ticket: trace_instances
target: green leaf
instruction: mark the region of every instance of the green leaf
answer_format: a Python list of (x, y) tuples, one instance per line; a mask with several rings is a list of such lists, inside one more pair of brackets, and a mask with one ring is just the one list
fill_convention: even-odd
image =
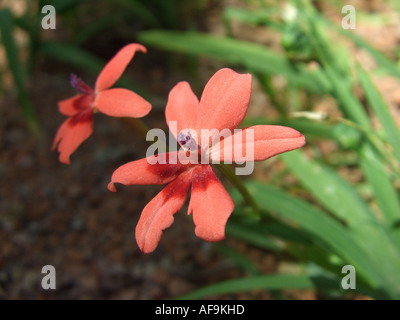
[(341, 122), (340, 122), (334, 127), (333, 132), (335, 138), (343, 149), (358, 149), (361, 144), (364, 137), (361, 131), (345, 123)]
[(266, 9), (251, 10), (243, 8), (233, 7), (229, 7), (224, 10), (223, 14), (223, 18), (229, 20), (238, 20), (254, 26), (261, 25), (259, 24), (265, 25), (269, 25), (271, 24), (276, 25), (276, 21), (278, 17), (278, 11), (273, 7)]
[(360, 152), (360, 164), (372, 189), (374, 197), (379, 207), (382, 214), (383, 222), (396, 247), (398, 253), (400, 246), (400, 232), (396, 227), (400, 220), (400, 203), (398, 195), (390, 176), (379, 158), (378, 158), (370, 144), (365, 144)]
[(275, 119), (268, 119), (260, 117), (258, 118), (246, 117), (241, 124), (242, 127), (252, 126), (261, 124), (266, 125), (280, 125), (290, 127), (299, 131), (307, 137), (311, 137), (329, 139), (333, 139), (334, 137), (333, 130), (335, 126), (327, 122), (315, 121), (303, 118), (299, 119), (296, 118), (292, 119), (281, 118)]
[(139, 1), (131, 0), (107, 0), (114, 5), (119, 5), (125, 8), (131, 15), (132, 16), (139, 18), (148, 25), (152, 27), (156, 27), (156, 28), (160, 26), (160, 24), (157, 18), (152, 11)]
[(49, 5), (53, 6), (56, 10), (57, 14), (62, 14), (69, 10), (73, 9), (80, 4), (81, 4), (86, 1), (84, 0), (40, 0), (39, 4), (39, 8), (43, 8), (43, 6), (48, 5)]
[(238, 266), (245, 271), (251, 274), (252, 275), (259, 275), (260, 273), (258, 269), (256, 268), (251, 260), (247, 258), (236, 250), (234, 248), (217, 243), (213, 245), (215, 246), (214, 247), (217, 251), (225, 256), (231, 260)]
[(97, 57), (79, 48), (79, 47), (59, 42), (43, 42), (40, 47), (40, 51), (45, 54), (48, 55), (57, 60), (79, 68), (89, 72), (95, 74), (99, 73), (104, 66), (105, 62)]
[(368, 115), (365, 111), (362, 105), (352, 92), (352, 85), (350, 75), (348, 68), (342, 63), (348, 60), (346, 54), (346, 59), (339, 59), (336, 48), (337, 44), (333, 44), (328, 37), (327, 33), (322, 24), (318, 23), (318, 15), (314, 7), (308, 2), (299, 2), (301, 5), (302, 16), (308, 24), (308, 32), (309, 40), (316, 54), (319, 61), (325, 70), (325, 74), (331, 85), (331, 92), (338, 101), (339, 106), (348, 118), (365, 128), (369, 128), (371, 127)]
[(243, 65), (249, 69), (264, 73), (284, 76), (292, 85), (297, 85), (313, 92), (321, 93), (329, 91), (330, 86), (322, 72), (318, 71), (308, 71), (305, 66), (294, 68), (286, 58), (262, 45), (234, 39), (193, 32), (180, 32), (160, 31), (156, 30), (143, 32), (139, 33), (139, 40), (144, 43), (168, 50), (197, 55), (205, 55), (209, 57), (222, 60), (230, 63)]
[(45, 54), (50, 56), (55, 59), (62, 62), (72, 65), (81, 69), (95, 74), (99, 73), (105, 64), (104, 61), (89, 53), (83, 50), (76, 46), (70, 45), (60, 42), (43, 42), (40, 47), (40, 51)]
[[(275, 219), (274, 221), (266, 223), (262, 221), (254, 225), (252, 229), (265, 232), (269, 235), (280, 239), (288, 242), (292, 242), (304, 246), (313, 245), (313, 237), (309, 233), (302, 229), (292, 226), (287, 225)], [(282, 246), (286, 248), (286, 244)]]
[[(301, 181), (304, 186), (327, 208), (338, 217), (345, 221), (349, 226), (349, 231), (354, 237), (355, 241), (363, 248), (372, 261), (371, 265), (381, 277), (388, 293), (393, 297), (400, 297), (400, 291), (400, 255), (387, 229), (384, 228), (376, 218), (365, 202), (347, 182), (341, 178), (333, 171), (326, 167), (311, 160), (305, 158), (301, 150), (296, 150), (282, 156), (283, 160)], [(390, 263), (381, 263), (381, 261), (387, 261)]]
[(339, 32), (341, 34), (352, 40), (359, 47), (364, 49), (370, 53), (376, 61), (378, 66), (383, 68), (389, 73), (399, 78), (400, 78), (400, 70), (398, 66), (384, 55), (383, 53), (376, 49), (352, 31), (344, 29), (340, 26), (338, 26), (321, 15), (318, 15), (318, 19), (323, 23)]
[(360, 66), (358, 66), (358, 70), (359, 74), (360, 82), (364, 90), (368, 103), (379, 119), (390, 143), (396, 157), (400, 162), (400, 131), (393, 116), (390, 111), (387, 105), (384, 101), (378, 90), (377, 90), (369, 76), (364, 69)]
[(211, 285), (200, 289), (180, 297), (178, 299), (184, 300), (197, 299), (219, 295), (223, 294), (234, 293), (251, 290), (260, 289), (274, 290), (289, 289), (313, 289), (316, 287), (313, 281), (308, 276), (298, 275), (269, 275), (267, 276), (260, 276), (240, 279), (224, 281), (217, 284)]
[(85, 1), (86, 0), (41, 0), (39, 6), (41, 8), (45, 5), (50, 5), (54, 6), (55, 9), (58, 15), (64, 13), (69, 10), (73, 9), (77, 6)]
[(328, 167), (306, 158), (301, 150), (297, 150), (281, 155), (281, 157), (289, 168), (300, 180), (305, 187), (315, 196), (317, 200), (338, 217), (347, 223), (351, 226), (356, 226), (362, 223), (366, 220), (371, 220), (375, 222), (376, 218), (373, 213), (351, 185), (343, 179)]
[[(384, 219), (384, 223), (390, 228), (394, 227), (395, 224), (400, 221), (400, 202), (395, 188), (384, 166), (380, 160), (375, 154), (372, 148), (369, 144), (365, 144), (362, 149), (360, 162), (364, 172), (371, 186), (373, 193), (378, 204)], [(396, 232), (398, 238), (400, 236), (399, 232)]]
[(329, 65), (324, 66), (326, 71), (326, 75), (331, 82), (333, 90), (333, 94), (339, 102), (339, 106), (346, 116), (354, 122), (358, 124), (364, 128), (370, 128), (371, 126), (369, 118), (363, 106), (353, 93), (350, 83), (347, 81), (343, 81), (343, 77), (337, 73), (333, 67)]
[[(338, 274), (337, 273), (338, 266), (331, 261), (333, 255), (325, 250), (318, 247), (312, 246), (304, 246), (296, 244), (291, 244), (287, 247), (287, 251), (292, 255), (297, 258), (304, 263), (308, 262), (312, 262), (322, 267), (326, 271), (328, 271), (334, 274)], [(340, 259), (336, 259), (341, 262), (342, 262), (341, 266), (346, 265)]]
[(246, 242), (259, 247), (270, 250), (278, 251), (282, 250), (282, 246), (275, 241), (269, 238), (267, 234), (259, 232), (258, 230), (254, 230), (251, 226), (241, 224), (233, 222), (229, 222), (226, 227), (226, 231), (227, 235), (240, 239)]
[(0, 10), (0, 24), (1, 40), (5, 50), (8, 61), (8, 64), (13, 76), (14, 81), (18, 96), (18, 99), (25, 117), (31, 129), (35, 131), (37, 130), (37, 124), (36, 113), (30, 101), (26, 88), (26, 76), (21, 62), (18, 57), (19, 56), (16, 44), (15, 45), (13, 34), (13, 18), (11, 13), (8, 9)]
[(381, 275), (373, 268), (374, 262), (359, 245), (354, 237), (349, 232), (349, 230), (323, 212), (307, 202), (258, 181), (250, 181), (246, 183), (248, 189), (259, 204), (262, 209), (276, 213), (279, 218), (289, 224), (294, 224), (298, 227), (311, 234), (316, 244), (328, 251), (336, 254), (347, 263), (356, 267), (358, 276), (364, 277), (371, 287), (376, 287), (381, 281)]
[(91, 38), (103, 32), (103, 30), (106, 30), (115, 25), (117, 20), (115, 15), (111, 15), (97, 20), (93, 22), (88, 26), (84, 28), (78, 33), (75, 35), (74, 39), (74, 43), (77, 47), (81, 44), (85, 43), (87, 41)]

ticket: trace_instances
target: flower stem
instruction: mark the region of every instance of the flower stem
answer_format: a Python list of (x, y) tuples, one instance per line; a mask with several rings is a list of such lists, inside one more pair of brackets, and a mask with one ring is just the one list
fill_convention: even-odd
[(252, 207), (252, 208), (254, 212), (255, 218), (259, 219), (261, 215), (260, 210), (258, 205), (246, 187), (243, 182), (235, 173), (232, 167), (231, 167), (226, 164), (220, 163), (222, 164), (215, 164), (215, 166), (219, 169), (222, 174), (226, 176), (231, 183), (235, 186), (249, 206)]
[(131, 127), (136, 131), (144, 138), (146, 139), (147, 135), (147, 133), (150, 129), (141, 119), (137, 118), (124, 118), (124, 121)]

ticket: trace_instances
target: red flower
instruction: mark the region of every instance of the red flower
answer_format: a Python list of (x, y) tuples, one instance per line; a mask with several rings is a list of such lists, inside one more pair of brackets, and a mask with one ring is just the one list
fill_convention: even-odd
[(59, 157), (60, 161), (66, 164), (70, 164), (70, 156), (79, 146), (79, 145), (91, 135), (93, 131), (93, 114), (98, 111), (110, 116), (119, 117), (131, 117), (136, 118), (145, 116), (151, 111), (151, 104), (135, 93), (127, 89), (117, 88), (109, 89), (120, 77), (137, 50), (146, 53), (146, 48), (139, 44), (129, 44), (121, 49), (106, 65), (99, 75), (96, 81), (94, 90), (75, 75), (71, 74), (71, 85), (81, 93), (58, 103), (59, 112), (69, 117), (60, 127), (53, 142), (53, 150), (58, 144)]
[[(164, 184), (169, 183), (160, 193), (147, 204), (142, 213), (136, 229), (136, 240), (141, 250), (146, 253), (154, 251), (160, 240), (163, 230), (169, 227), (173, 222), (173, 215), (182, 208), (191, 187), (191, 196), (189, 205), (188, 214), (192, 213), (195, 226), (195, 234), (204, 240), (214, 242), (224, 239), (226, 223), (234, 208), (234, 203), (209, 164), (198, 164), (193, 157), (189, 163), (185, 164), (179, 161), (175, 164), (171, 164), (171, 159), (187, 151), (181, 151), (165, 153), (128, 163), (118, 168), (113, 174), (108, 187), (110, 191), (116, 191), (114, 183), (120, 183), (126, 185), (143, 184)], [(206, 86), (199, 102), (187, 82), (180, 82), (171, 90), (165, 112), (167, 123), (176, 120), (179, 134), (175, 136), (181, 145), (185, 146), (189, 143), (203, 153), (207, 152), (193, 137), (194, 133), (198, 133), (202, 129), (228, 129), (232, 132), (240, 123), (245, 116), (251, 95), (251, 74), (239, 74), (229, 69), (221, 69), (209, 81)], [(248, 128), (243, 131), (252, 129), (254, 134), (252, 141), (240, 140), (240, 144), (252, 143), (254, 147), (254, 154), (236, 157), (235, 153), (231, 152), (232, 148), (227, 143), (234, 135), (227, 138), (220, 143), (214, 141), (218, 147), (208, 155), (212, 158), (226, 147), (228, 157), (235, 162), (240, 161), (263, 160), (275, 155), (301, 147), (305, 142), (304, 136), (294, 129), (280, 126), (261, 125)], [(159, 163), (152, 164), (154, 159), (159, 159)], [(163, 165), (161, 160), (166, 160)]]

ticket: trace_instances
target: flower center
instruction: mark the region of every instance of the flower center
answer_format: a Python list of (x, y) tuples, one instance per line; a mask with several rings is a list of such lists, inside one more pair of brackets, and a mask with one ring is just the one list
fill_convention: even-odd
[(188, 150), (197, 151), (198, 147), (198, 145), (196, 141), (196, 138), (192, 135), (194, 135), (191, 130), (182, 130), (178, 135), (177, 139), (179, 143), (184, 149)]

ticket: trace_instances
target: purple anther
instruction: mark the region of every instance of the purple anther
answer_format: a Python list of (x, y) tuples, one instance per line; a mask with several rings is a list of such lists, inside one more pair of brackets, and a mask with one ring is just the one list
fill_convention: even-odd
[(91, 95), (93, 94), (93, 90), (80, 78), (74, 74), (72, 73), (71, 72), (70, 79), (70, 85), (75, 89), (81, 93)]
[(188, 149), (194, 150), (198, 148), (197, 142), (196, 141), (192, 136), (191, 132), (189, 131), (188, 130), (185, 134), (183, 131), (179, 133), (177, 139), (179, 143), (183, 148)]
[(180, 132), (178, 136), (178, 142), (183, 146), (191, 140), (191, 133), (189, 132), (186, 134), (185, 134), (182, 132)]

